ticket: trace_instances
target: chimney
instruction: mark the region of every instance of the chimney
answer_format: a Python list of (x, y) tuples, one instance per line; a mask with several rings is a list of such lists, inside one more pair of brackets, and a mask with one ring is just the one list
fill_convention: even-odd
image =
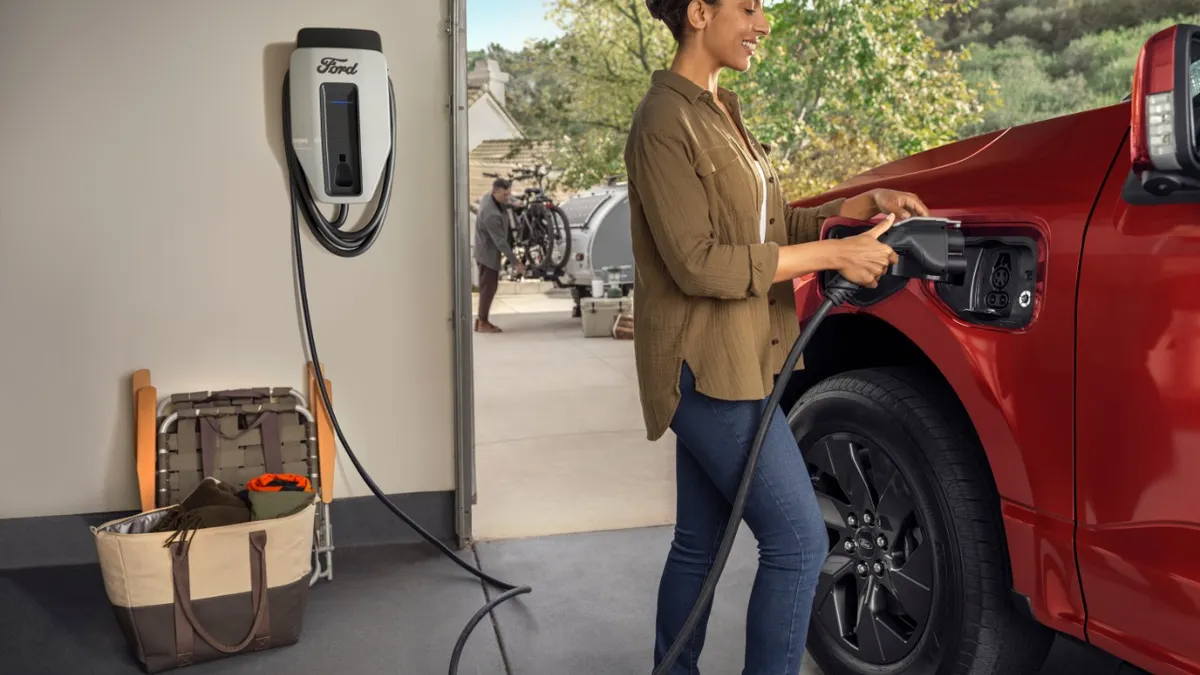
[(475, 67), (468, 77), (468, 86), (477, 87), (486, 87), (502, 106), (506, 105), (505, 96), (505, 87), (511, 76), (502, 71), (498, 62), (491, 59), (481, 59), (476, 62)]

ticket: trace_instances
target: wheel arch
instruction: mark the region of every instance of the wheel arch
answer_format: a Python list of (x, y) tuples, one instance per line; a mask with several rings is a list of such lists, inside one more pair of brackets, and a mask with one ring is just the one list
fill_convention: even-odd
[[(828, 316), (815, 333), (804, 355), (804, 368), (793, 375), (781, 400), (784, 410), (790, 411), (806, 391), (822, 381), (845, 372), (869, 368), (906, 368), (923, 374), (922, 389), (937, 400), (952, 423), (976, 441), (980, 462), (987, 467), (996, 499), (996, 515), (1001, 518), (1001, 499), (1029, 489), (1028, 477), (1018, 456), (1010, 456), (1001, 449), (989, 448), (978, 428), (968, 402), (944, 371), (944, 367), (907, 333), (885, 319), (872, 313), (839, 311)], [(954, 357), (942, 361), (955, 370), (959, 381), (968, 376), (969, 360), (962, 348)], [(1016, 561), (1013, 548), (1006, 538), (1007, 560), (1010, 569)]]
[(903, 367), (915, 369), (924, 373), (954, 407), (953, 414), (961, 418), (976, 439), (980, 437), (969, 412), (954, 388), (941, 369), (913, 339), (884, 319), (866, 312), (837, 312), (829, 315), (815, 333), (803, 355), (804, 368), (793, 375), (781, 400), (784, 410), (790, 410), (804, 393), (821, 381), (838, 374), (858, 369)]
[[(982, 438), (971, 410), (970, 391), (964, 396), (959, 394), (965, 380), (968, 387), (976, 374), (966, 366), (970, 362), (968, 345), (962, 344), (957, 352), (946, 355), (946, 349), (934, 352), (943, 358), (940, 363), (930, 356), (930, 350), (892, 322), (869, 311), (836, 311), (829, 315), (815, 333), (804, 354), (805, 368), (795, 373), (781, 399), (782, 408), (790, 413), (803, 395), (820, 383), (844, 373), (863, 370), (906, 371), (890, 373), (926, 396), (944, 416), (946, 422), (968, 440), (963, 451), (974, 453), (979, 469), (975, 484), (980, 490), (992, 493), (974, 502), (979, 505), (990, 503), (992, 507), (977, 513), (984, 518), (994, 517), (997, 553), (992, 555), (992, 562), (999, 563), (996, 592), (1008, 595), (1011, 604), (1000, 612), (1010, 612), (1031, 630), (1053, 630), (1054, 626), (1046, 621), (1045, 597), (1033, 580), (1037, 575), (1029, 566), (1032, 561), (1025, 551), (1020, 532), (1011, 530), (1004, 511), (1003, 488), (997, 483), (1006, 466), (997, 471), (995, 455), (999, 454), (1002, 465), (1005, 454), (1003, 440), (989, 451)], [(908, 307), (907, 320), (937, 323), (944, 336), (953, 338), (953, 331), (934, 316), (914, 312)], [(928, 332), (936, 328), (928, 326), (917, 336), (926, 344), (942, 345)], [(987, 405), (976, 397), (975, 406)]]

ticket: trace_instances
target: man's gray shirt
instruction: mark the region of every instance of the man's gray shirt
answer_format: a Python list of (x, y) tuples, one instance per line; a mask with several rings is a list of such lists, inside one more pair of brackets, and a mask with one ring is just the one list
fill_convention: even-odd
[(516, 262), (517, 258), (507, 242), (508, 218), (502, 207), (496, 202), (494, 197), (489, 191), (480, 200), (476, 223), (476, 230), (474, 246), (474, 256), (477, 262), (497, 271), (501, 268), (501, 252), (511, 262)]

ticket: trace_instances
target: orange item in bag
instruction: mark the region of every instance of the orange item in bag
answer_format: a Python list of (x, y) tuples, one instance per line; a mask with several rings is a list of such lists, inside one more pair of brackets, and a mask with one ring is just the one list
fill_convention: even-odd
[(304, 476), (293, 474), (277, 474), (265, 473), (251, 480), (247, 485), (247, 490), (254, 492), (278, 492), (282, 491), (297, 492), (312, 492), (313, 488), (310, 481)]

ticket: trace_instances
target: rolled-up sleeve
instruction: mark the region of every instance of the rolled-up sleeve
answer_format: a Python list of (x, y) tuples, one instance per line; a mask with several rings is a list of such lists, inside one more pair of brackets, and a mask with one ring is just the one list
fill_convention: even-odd
[(815, 207), (793, 207), (785, 204), (785, 218), (787, 225), (789, 244), (799, 244), (817, 241), (820, 236), (820, 231), (825, 218), (838, 214), (846, 198), (839, 198)]
[(658, 251), (676, 284), (687, 295), (729, 299), (737, 299), (766, 295), (773, 282), (778, 263), (779, 249), (774, 242), (744, 245), (725, 244), (717, 240), (709, 211), (705, 189), (692, 163), (684, 140), (662, 132), (643, 132), (631, 137), (626, 155), (628, 180), (641, 205)]

